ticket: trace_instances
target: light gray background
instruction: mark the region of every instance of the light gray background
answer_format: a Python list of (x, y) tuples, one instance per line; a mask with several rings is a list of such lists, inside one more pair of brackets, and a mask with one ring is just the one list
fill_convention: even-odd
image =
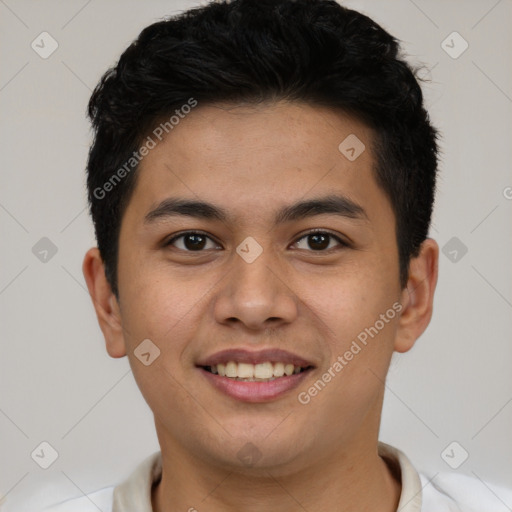
[[(2, 250), (0, 256), (1, 359), (0, 364), (0, 493), (8, 496), (2, 511), (34, 511), (35, 505), (67, 496), (77, 496), (120, 481), (147, 455), (158, 449), (151, 413), (135, 385), (127, 360), (108, 357), (81, 271), (84, 252), (95, 243), (86, 205), (84, 168), (91, 134), (84, 113), (90, 93), (100, 77), (144, 26), (162, 17), (198, 4), (192, 1), (63, 1), (0, 0), (0, 122), (1, 164), (0, 213)], [(445, 448), (456, 440), (470, 455), (457, 471), (478, 478), (483, 493), (493, 484), (512, 486), (512, 379), (510, 369), (512, 358), (511, 222), (512, 196), (511, 154), (512, 92), (510, 59), (512, 6), (511, 0), (448, 1), (404, 0), (385, 1), (345, 1), (345, 5), (367, 13), (401, 40), (410, 60), (431, 68), (431, 83), (423, 86), (432, 120), (443, 134), (438, 197), (431, 234), (442, 247), (455, 236), (469, 249), (456, 263), (441, 253), (439, 282), (433, 322), (410, 353), (395, 356), (387, 384), (381, 439), (404, 450), (416, 466), (432, 476), (441, 471), (453, 471), (440, 456)], [(60, 454), (50, 469), (42, 470), (29, 455), (43, 441), (49, 442)], [(48, 59), (42, 59), (30, 46), (43, 30), (49, 32), (60, 46)], [(455, 60), (440, 45), (455, 30), (469, 43), (469, 48)], [(31, 250), (42, 237), (49, 237), (58, 252), (44, 264)], [(457, 446), (453, 456), (462, 456)]]

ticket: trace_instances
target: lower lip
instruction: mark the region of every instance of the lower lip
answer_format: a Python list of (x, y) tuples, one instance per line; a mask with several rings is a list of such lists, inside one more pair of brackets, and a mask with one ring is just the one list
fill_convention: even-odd
[(311, 370), (309, 369), (297, 374), (276, 378), (275, 380), (264, 382), (257, 382), (241, 381), (211, 373), (202, 368), (198, 368), (213, 386), (227, 395), (238, 400), (248, 402), (264, 402), (273, 400), (278, 398), (295, 388), (307, 377)]

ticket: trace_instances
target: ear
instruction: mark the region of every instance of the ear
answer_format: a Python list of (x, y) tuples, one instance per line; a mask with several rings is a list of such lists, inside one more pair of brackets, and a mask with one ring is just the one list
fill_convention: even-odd
[(395, 341), (394, 350), (398, 352), (405, 352), (411, 349), (415, 342), (426, 329), (432, 317), (434, 294), (438, 276), (438, 267), (439, 247), (436, 241), (432, 239), (427, 239), (421, 244), (418, 256), (411, 259), (409, 267), (409, 275), (407, 285), (402, 291), (401, 299), (402, 309)]
[(87, 285), (96, 313), (99, 325), (103, 333), (105, 339), (107, 351), (111, 357), (118, 358), (126, 355), (126, 351), (121, 323), (120, 307), (116, 298), (112, 291), (111, 287), (106, 278), (104, 265), (98, 249), (94, 247), (87, 252), (84, 258), (82, 269)]

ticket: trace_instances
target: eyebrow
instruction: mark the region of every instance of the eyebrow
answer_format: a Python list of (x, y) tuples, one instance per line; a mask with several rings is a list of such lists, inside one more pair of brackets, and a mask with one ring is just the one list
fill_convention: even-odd
[[(329, 195), (322, 197), (301, 201), (284, 207), (275, 213), (274, 224), (281, 224), (286, 222), (295, 221), (323, 214), (332, 214), (356, 220), (369, 220), (364, 208), (347, 197), (340, 195)], [(146, 214), (144, 220), (144, 224), (150, 224), (156, 221), (177, 216), (186, 216), (206, 220), (215, 220), (226, 222), (230, 220), (230, 216), (226, 210), (213, 204), (204, 201), (175, 198), (167, 198)]]

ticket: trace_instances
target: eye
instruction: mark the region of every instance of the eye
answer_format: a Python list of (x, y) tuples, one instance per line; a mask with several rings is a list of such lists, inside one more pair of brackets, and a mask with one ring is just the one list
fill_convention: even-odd
[[(340, 247), (348, 247), (348, 244), (339, 237), (329, 232), (319, 230), (308, 233), (299, 238), (295, 243), (298, 249), (304, 250), (311, 250), (317, 252), (325, 252), (334, 248), (338, 245)], [(188, 252), (200, 252), (211, 249), (219, 249), (220, 247), (212, 238), (201, 232), (191, 232), (193, 231), (179, 234), (173, 237), (165, 243), (165, 246), (173, 246), (180, 250)], [(303, 246), (300, 246), (301, 242)]]
[[(178, 249), (190, 252), (200, 252), (206, 249), (214, 249), (219, 247), (210, 237), (200, 232), (186, 232), (173, 237), (164, 244), (166, 246), (172, 245)], [(208, 242), (211, 242), (212, 247), (208, 247)]]
[[(299, 249), (310, 249), (317, 252), (327, 251), (333, 248), (331, 242), (335, 241), (339, 244), (337, 245), (343, 247), (348, 247), (348, 244), (344, 242), (341, 238), (331, 233), (323, 231), (314, 231), (305, 235), (300, 238), (295, 243)], [(302, 240), (305, 240), (302, 247), (299, 246)]]

